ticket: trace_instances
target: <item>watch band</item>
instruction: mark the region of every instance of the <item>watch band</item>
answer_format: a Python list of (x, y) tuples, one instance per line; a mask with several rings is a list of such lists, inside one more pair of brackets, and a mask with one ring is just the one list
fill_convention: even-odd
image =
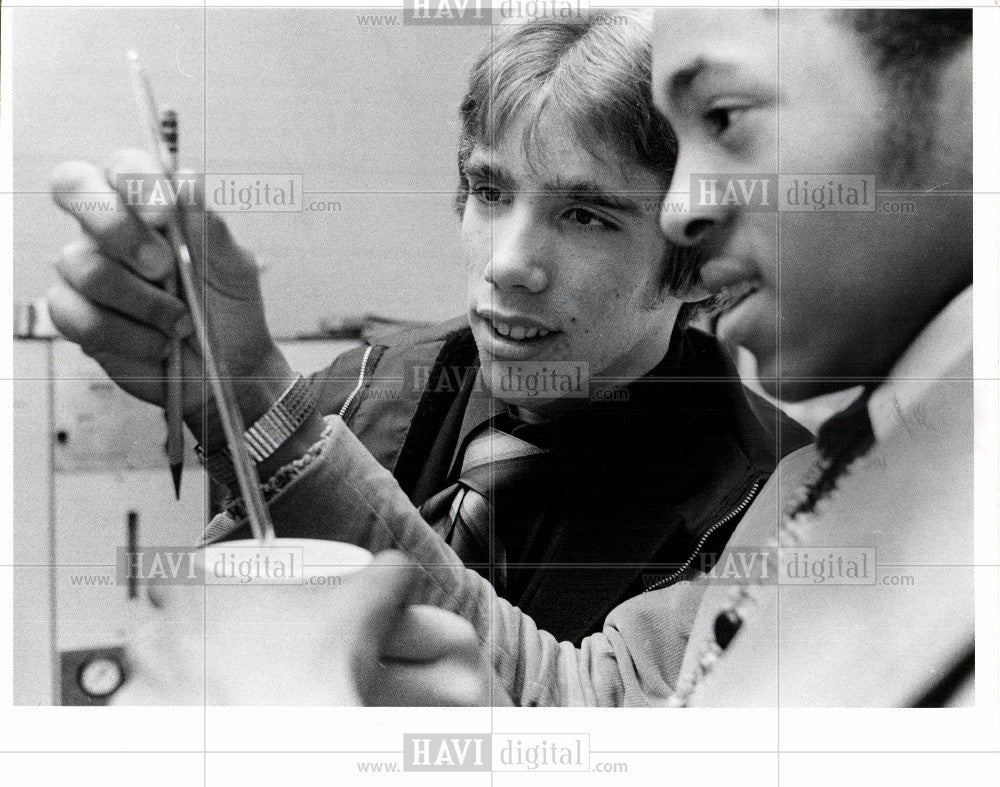
[[(244, 432), (243, 436), (248, 453), (255, 464), (259, 464), (271, 456), (298, 428), (314, 410), (317, 400), (317, 394), (311, 380), (299, 374), (266, 413)], [(236, 477), (228, 446), (207, 454), (200, 445), (195, 445), (196, 453), (213, 479), (232, 487)]]

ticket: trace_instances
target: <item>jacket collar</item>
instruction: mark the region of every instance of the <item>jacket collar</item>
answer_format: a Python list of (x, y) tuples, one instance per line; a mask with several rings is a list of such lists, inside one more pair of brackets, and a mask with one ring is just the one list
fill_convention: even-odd
[(973, 333), (973, 290), (971, 284), (944, 308), (921, 332), (897, 361), (884, 382), (873, 393), (867, 404), (876, 440), (885, 440), (915, 408), (927, 390), (937, 382), (955, 376), (953, 371), (971, 350)]

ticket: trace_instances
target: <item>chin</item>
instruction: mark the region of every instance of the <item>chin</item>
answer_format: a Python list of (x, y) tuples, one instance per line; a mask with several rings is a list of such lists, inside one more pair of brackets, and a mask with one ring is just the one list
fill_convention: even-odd
[(574, 407), (573, 402), (579, 402), (587, 400), (546, 397), (548, 398), (514, 398), (497, 396), (496, 398), (512, 409), (519, 418), (528, 422), (544, 421), (572, 411), (578, 408), (579, 404)]
[(758, 378), (762, 389), (770, 396), (782, 402), (795, 403), (855, 386), (859, 381), (845, 377), (839, 377), (816, 367), (800, 367), (786, 360), (779, 374), (774, 361), (758, 363)]
[(765, 354), (752, 353), (756, 359), (756, 371), (759, 384), (767, 395), (781, 401), (788, 402), (795, 402), (809, 398), (814, 395), (810, 390), (813, 381), (800, 379), (794, 379), (808, 376), (787, 363), (787, 357), (779, 373), (776, 355), (772, 352)]
[(575, 365), (566, 371), (562, 361), (534, 360), (528, 362), (484, 359), (482, 368), (485, 387), (493, 397), (510, 406), (532, 411), (541, 415), (556, 413), (587, 399), (589, 392), (589, 381), (586, 375), (575, 376)]
[(778, 381), (773, 378), (760, 379), (761, 386), (768, 395), (780, 401), (790, 403), (800, 402), (828, 392), (835, 389), (831, 388), (823, 389), (817, 382), (808, 380), (782, 380)]

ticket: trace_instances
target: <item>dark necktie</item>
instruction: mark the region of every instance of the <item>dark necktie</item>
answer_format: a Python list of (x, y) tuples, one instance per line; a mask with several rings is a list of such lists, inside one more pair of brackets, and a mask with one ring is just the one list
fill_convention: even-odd
[(868, 408), (868, 403), (874, 387), (867, 386), (852, 404), (826, 421), (818, 430), (816, 445), (820, 458), (797, 506), (788, 512), (790, 517), (812, 513), (819, 502), (833, 491), (838, 481), (854, 461), (864, 455), (874, 444), (875, 438)]
[(425, 502), (420, 509), (422, 516), (453, 549), (468, 567), (474, 568), (492, 581), (498, 592), (502, 594), (506, 588), (507, 570), (506, 551), (494, 518), (491, 502), (497, 492), (510, 489), (526, 476), (537, 459), (544, 455), (543, 450), (524, 440), (485, 425), (466, 447), (458, 480)]
[(847, 407), (824, 422), (818, 430), (816, 442), (817, 448), (824, 458), (830, 460), (838, 459), (850, 461), (866, 453), (874, 443), (874, 433), (868, 409), (869, 400), (874, 389), (867, 385), (856, 399)]

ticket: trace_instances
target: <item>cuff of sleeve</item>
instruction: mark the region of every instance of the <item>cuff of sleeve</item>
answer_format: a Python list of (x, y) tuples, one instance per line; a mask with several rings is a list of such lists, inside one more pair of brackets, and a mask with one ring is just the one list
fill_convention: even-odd
[[(319, 439), (302, 456), (279, 468), (261, 488), (265, 503), (269, 504), (287, 487), (299, 477), (304, 474), (309, 467), (320, 455), (324, 444), (331, 434), (334, 427), (333, 419), (328, 417), (326, 426)], [(247, 523), (247, 518), (245, 504), (241, 496), (234, 496), (226, 505), (225, 513), (242, 525)]]
[[(283, 537), (334, 539), (357, 545), (376, 553), (388, 548), (399, 549), (414, 560), (425, 580), (420, 600), (468, 616), (480, 601), (479, 592), (486, 581), (464, 567), (463, 563), (422, 518), (390, 472), (374, 458), (338, 416), (329, 414), (326, 418), (325, 437), (312, 446), (301, 458), (282, 468), (266, 485), (265, 495), (277, 536)], [(242, 501), (235, 500), (219, 518), (245, 526)]]
[[(283, 466), (261, 487), (265, 503), (270, 504), (288, 487), (306, 472), (321, 454), (323, 446), (332, 433), (334, 427), (333, 416), (327, 416), (326, 426), (319, 440), (312, 445), (302, 456)], [(224, 512), (215, 517), (208, 525), (199, 542), (200, 547), (222, 539), (248, 524), (245, 504), (241, 496), (234, 496), (226, 504)]]

